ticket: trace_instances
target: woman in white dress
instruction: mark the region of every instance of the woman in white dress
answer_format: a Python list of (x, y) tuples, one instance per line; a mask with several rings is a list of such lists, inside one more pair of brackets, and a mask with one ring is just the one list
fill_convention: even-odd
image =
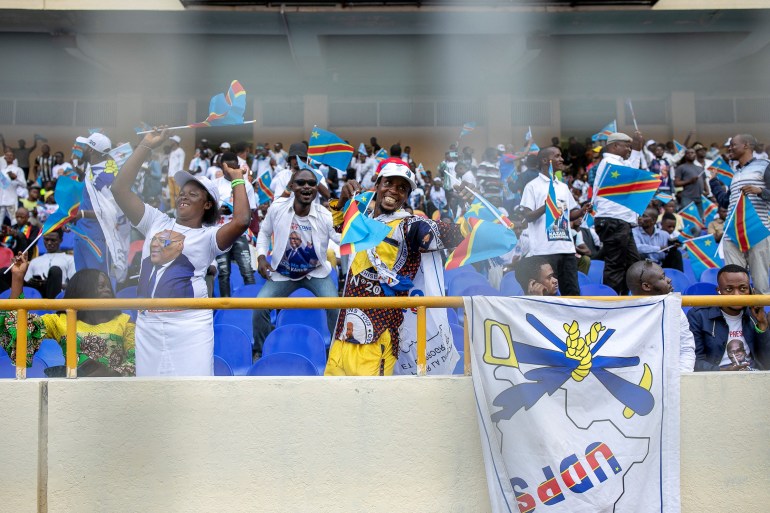
[[(119, 172), (112, 186), (115, 199), (130, 221), (146, 238), (143, 248), (141, 269), (137, 293), (138, 297), (157, 298), (182, 297), (208, 297), (205, 277), (207, 269), (216, 256), (227, 251), (236, 239), (247, 229), (251, 217), (244, 178), (247, 169), (238, 167), (236, 163), (222, 163), (225, 176), (231, 181), (233, 193), (233, 217), (229, 223), (218, 226), (218, 191), (213, 182), (204, 176), (194, 176), (184, 171), (177, 172), (174, 177), (180, 191), (176, 199), (176, 218), (171, 217), (144, 203), (131, 189), (141, 166), (154, 149), (162, 145), (168, 137), (167, 130), (163, 129), (146, 134)], [(136, 320), (136, 376), (197, 376), (213, 374), (213, 314), (211, 310), (141, 310)]]

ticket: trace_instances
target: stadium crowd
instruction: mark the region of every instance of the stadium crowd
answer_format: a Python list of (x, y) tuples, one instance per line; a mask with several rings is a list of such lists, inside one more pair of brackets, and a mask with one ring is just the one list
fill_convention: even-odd
[[(770, 162), (762, 144), (749, 134), (737, 134), (722, 143), (683, 142), (646, 140), (641, 134), (609, 133), (597, 140), (554, 139), (541, 148), (530, 137), (522, 148), (503, 143), (480, 152), (456, 142), (448, 147), (441, 162), (422, 164), (418, 152), (397, 142), (383, 149), (375, 137), (357, 147), (346, 169), (311, 165), (306, 141), (283, 144), (197, 141), (192, 157), (184, 153), (182, 136), (154, 129), (125, 154), (114, 153), (121, 146), (99, 131), (77, 139), (73, 152), (53, 152), (41, 136), (29, 147), (23, 139), (13, 148), (0, 136), (4, 154), (0, 164), (1, 267), (10, 268), (0, 281), (5, 297), (86, 298), (135, 297), (191, 297), (406, 296), (427, 256), (441, 264), (469, 231), (463, 215), (473, 209), (474, 197), (482, 197), (507, 219), (518, 240), (506, 253), (446, 272), (445, 290), (459, 296), (479, 282), (498, 295), (649, 295), (670, 293), (753, 294), (770, 292), (770, 237), (754, 242), (747, 251), (728, 235), (729, 215), (741, 198), (751, 204), (765, 227), (770, 229)], [(307, 354), (315, 372), (331, 375), (391, 375), (398, 357), (402, 311), (351, 308), (303, 317), (263, 309), (245, 313), (200, 311), (83, 312), (78, 323), (78, 361), (80, 376), (211, 375), (219, 358), (236, 371), (274, 355), (278, 337), (318, 339), (325, 345), (320, 356)], [(768, 322), (763, 308), (692, 308), (682, 318), (682, 371), (770, 369)], [(641, 213), (595, 193), (615, 170), (615, 165), (640, 169), (660, 180), (658, 192)], [(361, 202), (357, 213), (372, 217), (386, 227), (383, 241), (365, 250), (340, 251), (351, 200)], [(46, 337), (65, 345), (66, 315), (42, 312), (30, 316), (28, 365)], [(702, 258), (687, 241), (709, 240), (723, 247), (724, 263)], [(5, 311), (0, 344), (15, 358), (15, 315)], [(231, 361), (226, 347), (239, 338), (249, 342), (249, 361)], [(61, 207), (71, 213), (70, 182), (81, 184), (74, 216), (62, 217)], [(547, 209), (552, 201), (563, 216), (548, 226)], [(49, 365), (48, 375), (61, 375), (61, 365)], [(732, 179), (720, 180), (720, 161)], [(47, 225), (50, 216), (64, 221)], [(295, 324), (312, 325), (303, 332)]]

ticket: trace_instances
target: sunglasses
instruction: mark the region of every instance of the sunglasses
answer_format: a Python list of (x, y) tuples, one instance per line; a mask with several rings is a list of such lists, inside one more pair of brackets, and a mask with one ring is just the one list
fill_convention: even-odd
[(310, 186), (312, 187), (317, 186), (318, 182), (315, 180), (310, 179), (312, 180), (297, 179), (299, 180), (294, 180), (294, 184), (301, 187), (306, 186)]
[(155, 242), (160, 243), (163, 248), (165, 248), (169, 246), (173, 243), (179, 243), (183, 241), (179, 240), (175, 240), (166, 238), (157, 237), (153, 237), (150, 242)]

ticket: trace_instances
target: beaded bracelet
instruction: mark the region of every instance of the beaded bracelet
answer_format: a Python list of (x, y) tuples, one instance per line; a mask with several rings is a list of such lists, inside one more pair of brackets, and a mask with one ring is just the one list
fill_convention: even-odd
[(245, 180), (243, 179), (236, 179), (231, 181), (231, 187), (233, 190), (236, 186), (240, 185), (244, 185), (245, 187)]

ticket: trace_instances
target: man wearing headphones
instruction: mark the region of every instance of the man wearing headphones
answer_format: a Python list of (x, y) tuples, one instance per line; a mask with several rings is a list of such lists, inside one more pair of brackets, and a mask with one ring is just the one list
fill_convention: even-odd
[[(754, 360), (754, 366), (761, 370), (770, 369), (770, 335), (767, 316), (762, 306), (751, 307), (733, 306), (717, 307), (694, 307), (686, 314), (695, 340), (695, 350), (696, 354), (695, 371), (743, 371), (750, 370), (750, 361)], [(748, 271), (739, 265), (729, 264), (720, 269), (717, 278), (719, 295), (753, 295)], [(727, 351), (728, 341), (734, 345), (736, 340), (743, 342), (745, 359), (738, 361), (733, 357), (735, 350)]]

